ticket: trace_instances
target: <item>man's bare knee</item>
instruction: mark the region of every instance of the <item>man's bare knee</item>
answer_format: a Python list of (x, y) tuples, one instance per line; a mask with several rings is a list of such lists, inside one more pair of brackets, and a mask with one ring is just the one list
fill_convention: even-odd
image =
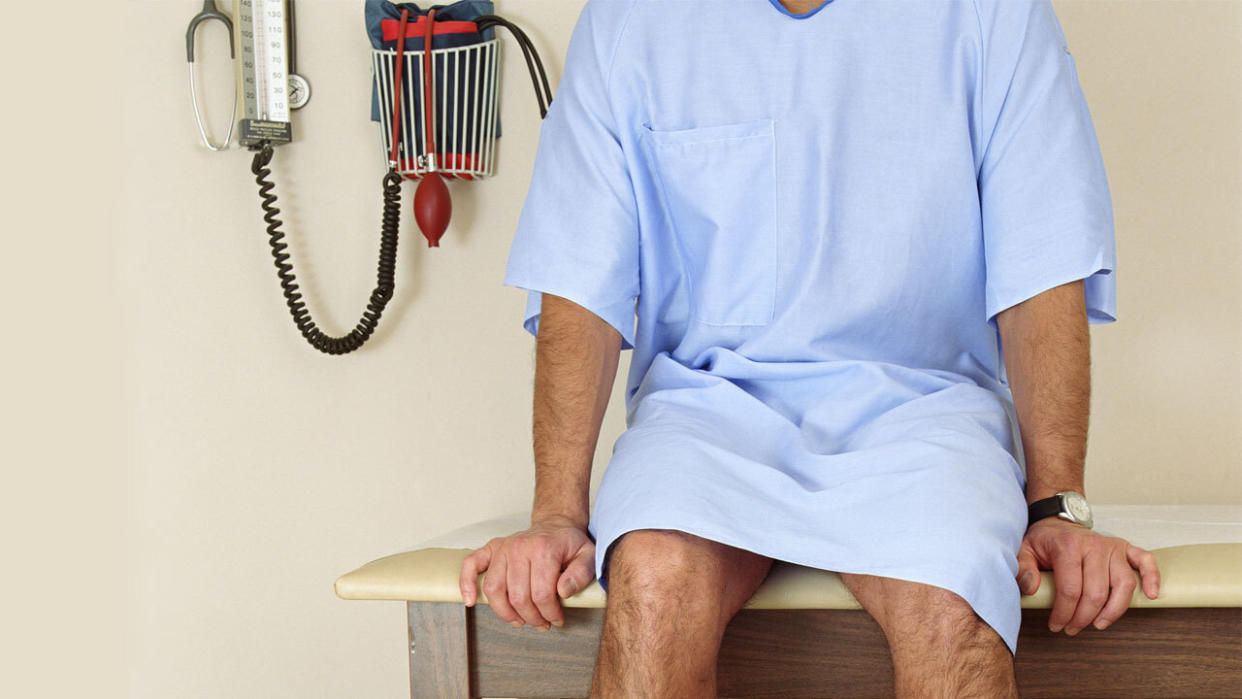
[(772, 563), (770, 558), (679, 530), (663, 529), (640, 529), (625, 533), (613, 544), (608, 573), (610, 597), (620, 605), (640, 607), (658, 613), (672, 613), (684, 619), (689, 615), (704, 624), (713, 614), (722, 628), (753, 593), (766, 576)]
[(939, 659), (954, 658), (956, 663), (984, 662), (993, 663), (1000, 647), (1008, 657), (1007, 647), (997, 631), (979, 616), (967, 600), (951, 590), (923, 583), (873, 576), (853, 577), (849, 584), (865, 602), (860, 601), (882, 627), (896, 656), (910, 653), (934, 665)]
[(612, 544), (608, 566), (608, 599), (598, 661), (591, 697), (626, 692), (654, 696), (714, 696), (716, 655), (721, 636), (719, 597), (704, 593), (703, 561), (710, 558), (704, 539), (676, 530), (639, 529), (625, 533)]
[(887, 633), (896, 638), (908, 638), (914, 636), (942, 639), (966, 637), (990, 628), (978, 615), (965, 599), (950, 590), (924, 583), (872, 575), (842, 573), (841, 577), (858, 601)]
[(889, 622), (888, 636), (892, 653), (898, 696), (921, 696), (925, 693), (959, 697), (1017, 697), (1017, 692), (1012, 655), (1000, 634), (978, 615), (964, 598), (946, 590), (928, 595), (931, 606), (920, 613), (907, 608)]
[(696, 581), (703, 582), (703, 568), (706, 558), (706, 540), (679, 530), (657, 529), (640, 529), (625, 533), (615, 542), (610, 556), (608, 576), (610, 593), (615, 592), (617, 596), (638, 597), (651, 604), (669, 602), (692, 593), (701, 598), (704, 590), (694, 590)]
[(981, 618), (963, 597), (947, 589), (916, 582), (863, 574), (841, 574), (845, 584), (881, 627), (889, 643), (894, 667), (896, 692), (899, 697), (922, 696), (929, 694), (968, 697), (1016, 697), (1012, 656), (998, 632)]

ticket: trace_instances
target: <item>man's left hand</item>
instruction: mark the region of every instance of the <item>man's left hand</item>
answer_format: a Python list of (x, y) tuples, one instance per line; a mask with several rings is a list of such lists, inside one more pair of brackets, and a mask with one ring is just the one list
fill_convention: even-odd
[(1136, 584), (1134, 569), (1139, 571), (1144, 592), (1149, 599), (1156, 599), (1159, 590), (1160, 576), (1153, 554), (1118, 537), (1110, 537), (1059, 517), (1048, 517), (1037, 521), (1028, 528), (1018, 554), (1019, 569), (1017, 578), (1022, 593), (1030, 595), (1037, 591), (1041, 580), (1039, 569), (1052, 570), (1056, 594), (1049, 622), (1050, 630), (1074, 635), (1090, 624), (1101, 630), (1121, 617), (1129, 607)]

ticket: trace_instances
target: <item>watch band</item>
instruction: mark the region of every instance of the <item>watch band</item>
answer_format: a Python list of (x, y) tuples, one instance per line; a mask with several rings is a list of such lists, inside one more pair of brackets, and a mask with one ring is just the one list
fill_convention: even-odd
[(1059, 515), (1064, 510), (1062, 502), (1062, 496), (1058, 494), (1037, 501), (1028, 505), (1028, 527), (1037, 521), (1045, 518), (1051, 516)]

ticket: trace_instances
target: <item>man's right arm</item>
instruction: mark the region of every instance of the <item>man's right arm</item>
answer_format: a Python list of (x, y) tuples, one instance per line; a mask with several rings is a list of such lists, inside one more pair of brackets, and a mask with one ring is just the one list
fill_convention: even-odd
[(463, 559), (460, 583), (464, 603), (471, 607), (477, 600), (477, 575), (485, 573), (482, 587), (495, 614), (516, 627), (526, 622), (543, 630), (564, 624), (564, 614), (556, 598), (569, 598), (585, 587), (594, 577), (594, 546), (587, 530), (589, 519), (589, 487), (595, 446), (616, 373), (622, 339), (619, 331), (594, 313), (564, 298), (544, 293), (537, 335), (533, 428), (536, 469), (536, 488), (530, 528), (510, 535), (493, 539)]
[(533, 414), (533, 437), (536, 477), (532, 522), (555, 521), (572, 524), (586, 530), (589, 519), (589, 489), (594, 452), (618, 366), (622, 335), (615, 328), (587, 309), (562, 297), (544, 293), (537, 337)]

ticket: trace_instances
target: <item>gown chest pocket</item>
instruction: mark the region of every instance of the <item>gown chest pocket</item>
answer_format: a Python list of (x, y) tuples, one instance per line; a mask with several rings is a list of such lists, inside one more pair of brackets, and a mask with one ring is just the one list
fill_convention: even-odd
[(751, 121), (679, 130), (657, 130), (645, 125), (643, 129), (650, 144), (656, 178), (667, 208), (683, 270), (687, 277), (692, 317), (699, 322), (716, 325), (765, 325), (774, 318), (778, 265), (774, 122), (770, 117)]

